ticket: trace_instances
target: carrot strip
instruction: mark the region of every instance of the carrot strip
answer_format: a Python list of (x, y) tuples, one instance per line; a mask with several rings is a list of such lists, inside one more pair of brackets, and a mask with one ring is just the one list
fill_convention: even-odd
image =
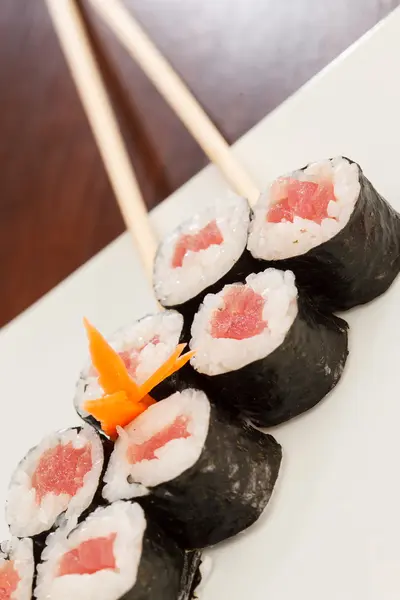
[(189, 351), (183, 355), (178, 358), (175, 362), (174, 366), (173, 367), (170, 371), (168, 375), (169, 376), (170, 376), (174, 373), (182, 368), (196, 353), (196, 351)]
[(130, 376), (121, 357), (107, 342), (103, 337), (85, 318), (84, 322), (87, 332), (92, 362), (98, 373), (98, 381), (105, 393), (103, 397), (85, 402), (84, 409), (99, 421), (104, 432), (114, 440), (117, 436), (117, 428), (125, 426), (156, 402), (148, 393), (161, 382), (181, 368), (194, 356), (195, 352), (191, 351), (181, 355), (187, 344), (179, 344), (171, 355), (140, 387)]
[(126, 406), (129, 406), (127, 395), (125, 391), (121, 391), (113, 394), (103, 396), (97, 399), (89, 400), (84, 403), (84, 410), (91, 413), (96, 418), (99, 420), (106, 420), (110, 415), (110, 409), (113, 409), (113, 414), (117, 418), (126, 411)]
[(145, 406), (147, 408), (156, 403), (156, 399), (155, 401), (151, 396), (147, 394), (148, 395), (143, 396), (138, 402)]
[(175, 362), (179, 357), (186, 345), (187, 344), (179, 344), (176, 349), (166, 361), (140, 386), (138, 392), (140, 396), (148, 394), (152, 389), (167, 377), (169, 376), (171, 369), (173, 369)]
[(83, 408), (101, 423), (102, 430), (108, 435), (113, 438), (117, 435), (117, 426), (123, 427), (127, 425), (134, 419), (147, 409), (150, 405), (155, 403), (155, 400), (148, 396), (145, 397), (141, 403), (135, 403), (130, 401), (126, 393), (122, 391), (93, 400), (86, 401)]
[(87, 319), (84, 319), (84, 324), (88, 335), (90, 352), (93, 365), (96, 369), (99, 375), (98, 381), (106, 394), (112, 394), (124, 390), (130, 395), (137, 395), (138, 387), (129, 375), (122, 359), (118, 354), (107, 342), (100, 333), (89, 323)]

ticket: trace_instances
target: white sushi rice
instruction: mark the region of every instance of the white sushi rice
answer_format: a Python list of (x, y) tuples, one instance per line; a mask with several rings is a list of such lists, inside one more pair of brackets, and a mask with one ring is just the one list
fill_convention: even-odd
[[(201, 390), (187, 389), (182, 392), (178, 392), (150, 407), (122, 431), (116, 443), (104, 478), (105, 486), (103, 490), (103, 497), (110, 502), (120, 499), (128, 499), (147, 494), (150, 488), (175, 478), (193, 465), (198, 459), (202, 451), (208, 433), (210, 413), (210, 405), (206, 396)], [(188, 419), (187, 431), (191, 436), (187, 438), (172, 439), (154, 452), (156, 458), (131, 464), (127, 458), (127, 451), (130, 446), (143, 444), (165, 428), (174, 423), (177, 418), (182, 416)]]
[(29, 539), (23, 539), (13, 538), (10, 541), (1, 543), (0, 560), (0, 572), (7, 562), (12, 560), (13, 566), (19, 576), (19, 581), (17, 587), (11, 596), (12, 600), (31, 600), (32, 596), (32, 589), (34, 572), (33, 541)]
[[(107, 340), (116, 351), (131, 353), (135, 355), (140, 352), (137, 358), (138, 364), (133, 378), (139, 386), (143, 384), (171, 355), (179, 342), (183, 326), (183, 318), (178, 312), (170, 310), (145, 317), (127, 327), (122, 328), (115, 333)], [(101, 398), (104, 392), (98, 383), (97, 375), (94, 371), (90, 362), (82, 372), (79, 379), (74, 401), (77, 411), (84, 417), (89, 415), (83, 408), (85, 401)], [(155, 337), (159, 338), (157, 343), (152, 342)]]
[[(36, 600), (116, 600), (132, 589), (136, 582), (142, 551), (143, 538), (146, 527), (146, 520), (142, 508), (137, 504), (118, 502), (110, 506), (97, 509), (82, 523), (68, 535), (58, 532), (49, 536), (46, 547), (42, 555), (42, 561), (38, 568), (37, 586), (35, 590)], [(99, 537), (107, 537), (116, 533), (113, 549), (117, 569), (104, 569), (92, 574), (71, 574), (58, 576), (60, 562), (64, 555), (77, 547), (84, 542)]]
[(250, 363), (265, 357), (281, 345), (298, 312), (297, 301), (297, 290), (293, 273), (270, 268), (261, 273), (248, 275), (244, 284), (262, 296), (265, 302), (262, 314), (263, 320), (267, 322), (267, 327), (260, 333), (251, 337), (241, 340), (226, 338), (214, 338), (211, 333), (211, 323), (215, 312), (224, 307), (224, 297), (227, 292), (239, 284), (227, 285), (217, 294), (210, 294), (205, 297), (204, 301), (195, 317), (192, 325), (190, 347), (197, 352), (190, 361), (196, 370), (207, 375), (215, 375), (239, 369)]
[[(67, 520), (78, 516), (89, 507), (97, 490), (103, 466), (104, 456), (102, 445), (100, 438), (93, 428), (84, 425), (79, 431), (75, 429), (69, 429), (49, 435), (37, 446), (31, 450), (19, 464), (11, 479), (6, 506), (6, 515), (12, 534), (19, 537), (33, 536), (49, 530), (61, 515)], [(38, 504), (35, 490), (32, 486), (32, 478), (43, 454), (48, 450), (61, 444), (66, 445), (71, 442), (74, 448), (82, 448), (90, 443), (91, 451), (92, 467), (83, 479), (83, 485), (73, 497), (64, 493), (59, 495), (52, 493), (47, 493)]]
[[(157, 298), (165, 306), (173, 306), (182, 304), (192, 298), (217, 281), (229, 271), (241, 256), (246, 246), (250, 216), (248, 203), (245, 199), (233, 195), (226, 199), (218, 199), (211, 205), (182, 224), (163, 240), (160, 246), (156, 257), (154, 269), (154, 287)], [(215, 244), (196, 252), (188, 251), (184, 257), (182, 267), (172, 268), (172, 261), (176, 245), (182, 235), (193, 234), (197, 233), (215, 219), (224, 241), (219, 245)]]
[(247, 247), (254, 257), (266, 260), (278, 260), (301, 255), (332, 238), (347, 224), (354, 209), (360, 192), (359, 169), (357, 165), (343, 158), (336, 158), (310, 164), (305, 170), (299, 170), (288, 174), (284, 177), (305, 181), (332, 180), (335, 198), (330, 201), (327, 208), (328, 218), (323, 219), (320, 224), (313, 221), (295, 216), (292, 223), (288, 221), (277, 223), (267, 222), (267, 213), (274, 200), (271, 196), (272, 183), (261, 196), (254, 209), (254, 213), (251, 224)]

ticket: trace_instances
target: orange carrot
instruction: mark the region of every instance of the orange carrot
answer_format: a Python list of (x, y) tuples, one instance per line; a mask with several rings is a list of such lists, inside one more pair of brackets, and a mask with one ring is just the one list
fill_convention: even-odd
[(171, 375), (183, 367), (196, 353), (196, 351), (190, 351), (181, 356), (176, 360), (174, 365), (168, 375), (169, 376)]
[(84, 321), (88, 336), (92, 362), (98, 373), (98, 380), (105, 393), (103, 397), (93, 400), (88, 400), (84, 405), (84, 409), (99, 421), (104, 432), (114, 440), (117, 435), (117, 426), (123, 427), (127, 425), (156, 401), (148, 394), (153, 388), (185, 365), (195, 353), (190, 351), (181, 356), (186, 344), (179, 344), (171, 356), (139, 387), (130, 376), (123, 361), (116, 351), (112, 348), (98, 331), (85, 319)]
[(171, 370), (172, 370), (176, 360), (178, 359), (186, 345), (187, 344), (179, 344), (176, 349), (166, 361), (157, 369), (154, 374), (144, 382), (139, 388), (139, 395), (141, 396), (147, 394), (162, 381), (170, 375)]
[(130, 394), (137, 394), (138, 390), (138, 386), (129, 375), (122, 359), (95, 328), (86, 319), (84, 321), (89, 341), (89, 347), (93, 365), (98, 372), (99, 376), (98, 380), (100, 385), (106, 394), (111, 394), (123, 390)]
[(140, 414), (146, 410), (149, 406), (155, 402), (150, 396), (146, 396), (141, 403), (135, 403), (129, 400), (125, 392), (121, 391), (103, 397), (95, 400), (89, 400), (84, 405), (84, 409), (99, 421), (104, 432), (112, 438), (115, 438), (117, 433), (116, 427), (119, 426), (123, 427), (127, 425)]
[(149, 395), (145, 395), (137, 402), (139, 402), (144, 406), (147, 408), (152, 405), (156, 403), (156, 400)]

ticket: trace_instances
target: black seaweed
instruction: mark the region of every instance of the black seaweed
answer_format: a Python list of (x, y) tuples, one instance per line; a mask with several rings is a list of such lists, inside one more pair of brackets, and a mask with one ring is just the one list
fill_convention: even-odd
[(42, 553), (45, 547), (46, 541), (48, 535), (56, 530), (56, 527), (53, 527), (51, 530), (31, 537), (33, 545), (34, 562), (36, 566), (40, 561)]
[(298, 301), (298, 313), (282, 344), (265, 358), (251, 363), (235, 371), (213, 376), (205, 376), (215, 399), (220, 403), (239, 412), (258, 426), (264, 427), (276, 425), (292, 418), (315, 406), (339, 382), (348, 354), (348, 325), (344, 320), (332, 315), (327, 315), (315, 310), (306, 298), (300, 295)]
[(202, 376), (194, 370), (190, 363), (186, 364), (172, 375), (164, 380), (154, 388), (151, 390), (150, 394), (155, 400), (159, 401), (168, 397), (178, 391), (182, 391), (189, 388), (195, 388), (202, 389), (204, 381)]
[(105, 440), (110, 441), (110, 439), (104, 432), (101, 427), (101, 424), (96, 418), (89, 414), (84, 414), (81, 409), (78, 405), (74, 403), (75, 410), (82, 421), (83, 421), (88, 425), (94, 428), (98, 432), (101, 437), (102, 441)]
[(214, 294), (220, 291), (226, 285), (236, 283), (243, 283), (248, 275), (255, 271), (260, 262), (253, 258), (250, 252), (245, 249), (241, 256), (228, 272), (213, 284), (207, 287), (196, 296), (181, 304), (172, 306), (166, 306), (164, 308), (173, 309), (181, 313), (184, 318), (183, 338), (186, 340), (190, 335), (190, 330), (193, 320), (193, 318), (204, 298), (208, 294)]
[(185, 552), (154, 523), (148, 520), (143, 542), (142, 554), (139, 566), (136, 582), (132, 589), (122, 596), (119, 600), (188, 600), (192, 597), (193, 585), (196, 579), (201, 559), (201, 552)]
[(384, 293), (390, 286), (400, 271), (400, 216), (375, 189), (359, 167), (360, 192), (356, 205), (348, 223), (335, 237), (312, 249), (303, 255), (287, 259), (274, 261), (259, 261), (257, 271), (264, 270), (268, 265), (282, 270), (289, 269), (294, 272), (298, 283), (321, 309), (328, 311), (345, 310), (370, 301)]
[[(201, 579), (199, 569), (201, 562), (201, 551), (188, 552), (182, 549), (156, 524), (147, 519), (147, 523), (143, 538), (142, 551), (136, 581), (133, 587), (121, 596), (114, 600), (191, 600), (196, 587)], [(39, 556), (35, 561), (37, 565), (40, 561)], [(73, 532), (76, 528), (69, 533), (69, 536)]]
[(152, 517), (182, 546), (189, 549), (200, 548), (215, 544), (242, 531), (254, 523), (259, 517), (268, 503), (278, 475), (282, 456), (282, 449), (275, 439), (228, 415), (226, 411), (211, 405), (209, 430), (203, 450), (197, 462), (190, 468), (173, 480), (159, 485), (151, 489), (151, 495), (137, 499)]

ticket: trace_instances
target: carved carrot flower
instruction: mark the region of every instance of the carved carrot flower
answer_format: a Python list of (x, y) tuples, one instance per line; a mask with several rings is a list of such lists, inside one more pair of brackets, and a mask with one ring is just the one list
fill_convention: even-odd
[(130, 376), (122, 358), (108, 343), (98, 330), (85, 319), (84, 322), (89, 342), (89, 347), (92, 363), (98, 374), (98, 382), (105, 394), (100, 398), (86, 401), (84, 405), (85, 410), (100, 422), (103, 431), (112, 439), (117, 438), (117, 427), (124, 427), (156, 401), (149, 394), (158, 384), (184, 366), (195, 353), (190, 351), (182, 355), (186, 344), (179, 344), (176, 349), (166, 361), (140, 386)]

